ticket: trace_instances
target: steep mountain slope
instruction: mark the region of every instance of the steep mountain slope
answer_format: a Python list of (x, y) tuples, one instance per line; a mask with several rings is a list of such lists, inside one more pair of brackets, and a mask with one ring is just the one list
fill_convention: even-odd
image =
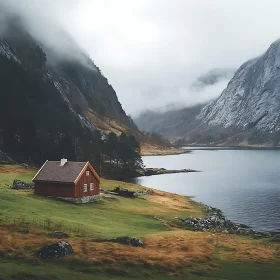
[(65, 56), (61, 56), (61, 53), (56, 53), (56, 49), (50, 49), (31, 36), (28, 31), (23, 28), (23, 20), (16, 18), (12, 18), (4, 34), (0, 38), (0, 54), (16, 62), (28, 71), (33, 70), (36, 66), (38, 71), (42, 71), (43, 78), (53, 84), (73, 114), (86, 126), (92, 130), (94, 127), (90, 120), (92, 113), (98, 114), (101, 117), (105, 117), (117, 120), (131, 128), (135, 129), (135, 125), (127, 116), (121, 106), (114, 90), (91, 59), (75, 42), (67, 33), (61, 31), (61, 41), (66, 41), (68, 45), (71, 45), (71, 50), (74, 55), (65, 54)]
[[(246, 62), (239, 68), (222, 93), (219, 97), (202, 108), (197, 107), (195, 111), (187, 108), (183, 110), (168, 112), (164, 114), (149, 113), (143, 114), (135, 121), (142, 130), (157, 131), (170, 139), (181, 138), (181, 142), (186, 143), (231, 145), (255, 145), (262, 144), (268, 146), (278, 146), (280, 143), (280, 39), (273, 43), (264, 54), (259, 57), (250, 60)], [(169, 122), (175, 114), (174, 123)]]
[(255, 129), (255, 131), (276, 133), (280, 128), (280, 40), (276, 40), (262, 56), (249, 60), (240, 67), (226, 88), (218, 99), (205, 106), (198, 117), (203, 122), (210, 126), (215, 126), (220, 125), (224, 127), (234, 127), (243, 130)]
[(58, 51), (32, 35), (27, 29), (23, 19), (13, 15), (8, 21), (5, 30), (1, 31), (0, 40), (0, 148), (20, 160), (24, 160), (28, 157), (35, 162), (40, 162), (47, 158), (51, 158), (58, 146), (68, 146), (75, 147), (75, 154), (80, 153), (76, 150), (82, 149), (83, 135), (93, 133), (98, 129), (108, 132), (112, 131), (118, 134), (125, 132), (142, 137), (132, 119), (127, 116), (118, 100), (116, 93), (111, 85), (91, 59), (75, 42), (69, 35), (62, 31), (60, 38), (63, 44), (70, 46), (65, 54), (60, 50)]

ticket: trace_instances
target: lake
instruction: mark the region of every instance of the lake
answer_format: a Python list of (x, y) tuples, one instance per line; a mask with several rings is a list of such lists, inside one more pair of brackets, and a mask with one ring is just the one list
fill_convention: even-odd
[(133, 181), (139, 184), (145, 186), (192, 197), (196, 201), (221, 209), (227, 218), (235, 222), (246, 224), (259, 231), (275, 231), (280, 232), (280, 150), (264, 149), (266, 150), (238, 149), (224, 149), (214, 150), (211, 148), (201, 150), (196, 147), (188, 154), (165, 156), (149, 156), (143, 157), (144, 164), (148, 167), (172, 169), (191, 168), (202, 172), (189, 173), (169, 174), (137, 178)]

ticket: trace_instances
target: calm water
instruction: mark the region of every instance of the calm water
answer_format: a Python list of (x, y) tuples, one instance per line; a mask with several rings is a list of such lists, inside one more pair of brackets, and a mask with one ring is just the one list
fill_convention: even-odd
[(203, 172), (192, 173), (170, 174), (136, 178), (137, 183), (145, 186), (189, 196), (193, 196), (194, 200), (219, 208), (223, 211), (227, 218), (233, 221), (246, 224), (260, 231), (280, 231), (280, 150), (210, 150), (193, 150), (191, 154), (187, 154), (168, 156), (155, 156), (143, 157), (144, 163), (147, 167), (162, 167), (168, 169), (178, 169), (189, 168), (202, 171)]

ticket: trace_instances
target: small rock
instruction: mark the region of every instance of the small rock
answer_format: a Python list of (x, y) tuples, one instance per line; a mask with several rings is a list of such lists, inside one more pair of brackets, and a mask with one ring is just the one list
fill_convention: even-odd
[(68, 238), (69, 236), (67, 233), (58, 231), (55, 231), (51, 233), (51, 235), (57, 238)]
[(111, 195), (104, 195), (103, 198), (107, 200), (116, 200), (116, 197), (115, 197)]
[(38, 257), (41, 259), (59, 259), (59, 258), (75, 254), (71, 245), (64, 241), (59, 241), (59, 242), (46, 246), (40, 249), (38, 253)]
[(29, 169), (31, 167), (29, 165), (25, 163), (21, 163), (20, 166), (24, 167), (25, 169)]
[(24, 228), (19, 231), (19, 232), (23, 234), (29, 234), (30, 233), (28, 229)]

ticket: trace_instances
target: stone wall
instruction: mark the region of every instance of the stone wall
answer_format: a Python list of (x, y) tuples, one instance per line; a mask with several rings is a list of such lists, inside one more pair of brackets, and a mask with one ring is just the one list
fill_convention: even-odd
[(77, 198), (71, 197), (56, 197), (56, 198), (67, 201), (79, 204), (89, 203), (96, 202), (100, 200), (99, 195), (95, 195), (91, 196), (86, 196)]

